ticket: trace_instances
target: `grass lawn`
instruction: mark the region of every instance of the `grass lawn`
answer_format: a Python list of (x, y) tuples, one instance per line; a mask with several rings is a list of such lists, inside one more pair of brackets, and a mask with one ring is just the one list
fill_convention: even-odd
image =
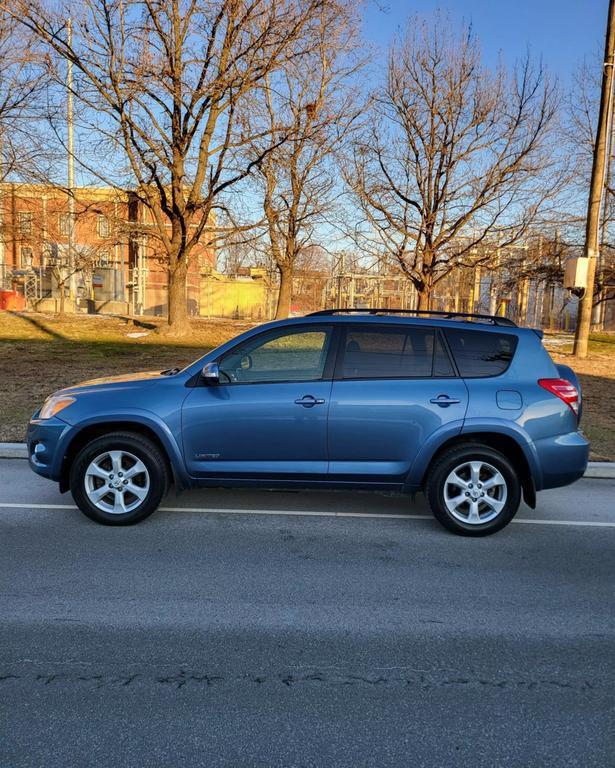
[(590, 337), (589, 355), (587, 359), (580, 361), (572, 357), (572, 336), (545, 337), (545, 344), (555, 362), (566, 364), (575, 370), (581, 381), (583, 396), (583, 413), (582, 426), (591, 441), (591, 459), (596, 460), (604, 460), (615, 461), (615, 334), (595, 334)]
[[(2, 397), (0, 401), (0, 441), (23, 441), (29, 416), (50, 393), (60, 388), (100, 376), (143, 370), (156, 370), (185, 365), (252, 325), (242, 321), (193, 320), (190, 339), (175, 343), (155, 330), (164, 323), (155, 319), (133, 322), (126, 318), (81, 315), (58, 318), (52, 315), (0, 312), (0, 369)], [(590, 356), (584, 362), (571, 359), (572, 340), (570, 336), (547, 336), (545, 342), (555, 360), (570, 365), (580, 374), (584, 395), (583, 427), (592, 442), (592, 459), (615, 460), (615, 335), (602, 334), (591, 337)]]
[[(32, 413), (49, 394), (60, 388), (101, 376), (146, 370), (161, 370), (177, 366), (182, 367), (251, 326), (247, 322), (194, 320), (190, 339), (176, 343), (158, 334), (155, 329), (163, 322), (150, 318), (134, 325), (128, 319), (100, 316), (67, 316), (62, 319), (52, 315), (0, 312), (0, 376), (2, 396), (0, 400), (0, 441), (23, 441), (27, 423)], [(135, 338), (128, 334), (145, 334)]]

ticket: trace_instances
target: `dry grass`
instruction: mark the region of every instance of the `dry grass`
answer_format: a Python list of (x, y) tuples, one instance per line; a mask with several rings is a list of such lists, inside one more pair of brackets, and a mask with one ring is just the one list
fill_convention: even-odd
[[(176, 366), (182, 367), (252, 325), (247, 323), (231, 321), (193, 321), (191, 337), (176, 343), (155, 331), (161, 323), (154, 320), (136, 324), (125, 318), (94, 316), (67, 316), (61, 319), (51, 315), (0, 312), (0, 373), (2, 384), (2, 397), (0, 401), (0, 441), (23, 441), (27, 423), (32, 413), (51, 392), (90, 378), (143, 370), (160, 370)], [(146, 335), (134, 338), (127, 334), (142, 333)]]
[(565, 344), (559, 344), (555, 347), (546, 342), (554, 360), (569, 366), (574, 369), (580, 378), (584, 400), (582, 426), (584, 431), (590, 439), (592, 448), (591, 455), (592, 460), (615, 460), (615, 335), (602, 334), (591, 338), (589, 358), (582, 360), (577, 360), (572, 357), (572, 341), (567, 339)]
[[(0, 372), (3, 396), (0, 400), (0, 441), (20, 441), (24, 439), (25, 427), (31, 414), (50, 392), (93, 377), (143, 370), (161, 370), (165, 368), (185, 365), (252, 325), (238, 321), (194, 320), (190, 338), (175, 342), (156, 331), (163, 322), (153, 319), (134, 323), (128, 318), (97, 316), (68, 316), (63, 319), (50, 315), (0, 312)], [(615, 335), (592, 336), (589, 359), (579, 362), (571, 358), (572, 337), (547, 337), (546, 343), (556, 361), (570, 365), (580, 374), (584, 395), (583, 427), (592, 442), (592, 459), (615, 460)], [(127, 335), (135, 333), (147, 334), (136, 338)]]

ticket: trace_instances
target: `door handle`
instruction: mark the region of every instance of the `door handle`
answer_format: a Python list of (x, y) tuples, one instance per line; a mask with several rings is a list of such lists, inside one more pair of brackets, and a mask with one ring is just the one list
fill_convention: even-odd
[(301, 398), (294, 401), (296, 405), (300, 405), (307, 408), (311, 408), (315, 405), (324, 404), (326, 400), (322, 399), (316, 398), (311, 395), (306, 395)]
[(445, 394), (441, 394), (434, 398), (430, 399), (430, 403), (438, 405), (441, 407), (447, 407), (453, 404), (458, 404), (461, 402), (460, 399), (452, 398)]

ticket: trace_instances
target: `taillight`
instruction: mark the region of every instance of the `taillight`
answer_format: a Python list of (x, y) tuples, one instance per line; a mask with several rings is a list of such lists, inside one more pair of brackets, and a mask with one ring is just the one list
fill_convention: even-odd
[(578, 417), (579, 410), (579, 393), (576, 387), (568, 380), (559, 378), (553, 379), (541, 379), (537, 381), (539, 385), (565, 402)]

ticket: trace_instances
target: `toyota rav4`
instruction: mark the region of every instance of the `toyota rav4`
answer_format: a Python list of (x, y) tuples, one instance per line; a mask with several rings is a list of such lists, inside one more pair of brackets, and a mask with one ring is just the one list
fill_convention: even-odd
[(435, 517), (452, 532), (475, 537), (503, 528), (515, 515), (522, 497), (531, 508), (536, 505), (536, 492), (575, 482), (586, 470), (589, 446), (579, 428), (581, 396), (578, 380), (570, 368), (554, 364), (541, 341), (542, 332), (520, 327), (503, 317), (389, 310), (327, 310), (303, 317), (274, 322), (251, 329), (184, 368), (97, 379), (52, 394), (30, 420), (27, 441), (30, 465), (36, 473), (58, 482), (62, 492), (70, 490), (80, 511), (100, 524), (121, 525), (139, 522), (155, 511), (172, 483), (179, 490), (200, 486), (357, 489), (392, 490), (412, 494), (423, 490)]

